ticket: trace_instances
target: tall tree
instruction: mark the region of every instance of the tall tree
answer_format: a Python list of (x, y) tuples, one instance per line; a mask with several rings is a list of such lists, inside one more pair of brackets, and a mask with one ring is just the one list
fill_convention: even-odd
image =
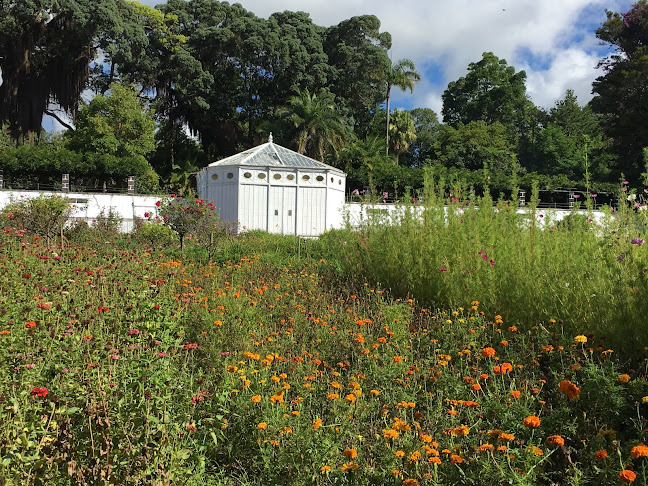
[(327, 30), (325, 34), (324, 48), (333, 71), (330, 81), (330, 89), (340, 104), (351, 110), (358, 136), (364, 137), (363, 129), (368, 127), (377, 105), (384, 102), (386, 79), (391, 64), (387, 52), (391, 45), (391, 37), (389, 33), (380, 31), (380, 20), (372, 15), (364, 15), (345, 20)]
[(526, 75), (525, 71), (516, 72), (512, 66), (508, 66), (506, 60), (497, 58), (493, 53), (486, 52), (478, 63), (470, 63), (467, 75), (449, 83), (448, 87), (442, 95), (443, 105), (442, 113), (444, 123), (457, 127), (459, 122), (465, 124), (480, 120), (489, 125), (495, 122), (500, 122), (513, 135), (519, 133), (520, 129), (528, 124), (527, 120), (533, 107), (526, 94)]
[(43, 114), (47, 112), (50, 103), (56, 103), (73, 118), (76, 114), (81, 93), (85, 89), (90, 74), (89, 65), (96, 55), (96, 40), (103, 31), (115, 22), (117, 6), (123, 0), (40, 0), (36, 1), (18, 1), (0, 2), (0, 69), (2, 73), (2, 83), (0, 87), (0, 125), (7, 123), (14, 137), (41, 130)]
[(606, 11), (607, 19), (596, 32), (598, 38), (616, 48), (616, 54), (610, 56), (598, 64), (605, 74), (596, 79), (593, 85), (594, 98), (590, 101), (594, 111), (603, 115), (603, 126), (606, 134), (613, 139), (614, 149), (618, 156), (618, 170), (624, 172), (627, 176), (638, 180), (644, 166), (642, 152), (644, 147), (648, 146), (648, 0), (640, 0), (628, 12), (622, 13)]
[(66, 132), (67, 147), (79, 153), (82, 153), (88, 162), (96, 165), (97, 172), (106, 176), (117, 176), (122, 177), (130, 175), (149, 176), (152, 169), (146, 157), (155, 147), (154, 133), (155, 124), (151, 115), (145, 111), (134, 89), (118, 84), (112, 84), (106, 96), (98, 95), (87, 105), (80, 109), (75, 130)]
[(610, 155), (607, 151), (609, 140), (603, 136), (598, 116), (594, 114), (589, 106), (580, 107), (572, 90), (567, 90), (563, 99), (557, 101), (555, 105), (549, 112), (548, 121), (544, 129), (540, 132), (534, 145), (535, 164), (531, 168), (541, 173), (555, 175), (564, 174), (572, 180), (582, 180), (586, 178), (601, 180), (605, 179), (609, 171)]
[(297, 149), (298, 153), (307, 155), (313, 158), (318, 158), (323, 162), (326, 147), (336, 152), (342, 146), (347, 138), (350, 127), (345, 123), (345, 119), (341, 117), (335, 103), (335, 96), (326, 90), (311, 95), (309, 90), (299, 92), (288, 100), (288, 106), (277, 109), (277, 114), (289, 118), (296, 130), (298, 145)]
[(404, 91), (408, 90), (413, 93), (415, 83), (422, 79), (416, 69), (415, 64), (409, 59), (402, 59), (393, 64), (387, 75), (386, 82), (386, 154), (389, 154), (390, 101), (391, 91), (392, 87), (396, 87)]

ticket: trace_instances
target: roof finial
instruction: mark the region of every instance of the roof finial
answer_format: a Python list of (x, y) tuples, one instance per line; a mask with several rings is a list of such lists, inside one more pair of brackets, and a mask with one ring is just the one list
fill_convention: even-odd
[(273, 136), (271, 131), (269, 134), (268, 141), (268, 143), (273, 143)]

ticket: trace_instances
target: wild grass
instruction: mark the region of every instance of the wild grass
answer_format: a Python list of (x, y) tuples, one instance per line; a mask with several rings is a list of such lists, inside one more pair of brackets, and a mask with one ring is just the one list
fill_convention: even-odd
[(571, 334), (594, 333), (601, 338), (613, 339), (628, 350), (642, 346), (648, 336), (648, 327), (643, 322), (648, 310), (648, 245), (643, 245), (646, 228), (645, 205), (634, 206), (635, 202), (623, 203), (617, 212), (606, 209), (604, 218), (596, 218), (583, 207), (582, 216), (572, 215), (559, 222), (554, 211), (537, 209), (537, 197), (533, 198), (521, 215), (516, 201), (493, 201), (488, 197), (469, 197), (463, 187), (448, 188), (438, 184), (429, 184), (423, 207), (404, 204), (397, 213), (397, 222), (385, 221), (386, 216), (369, 219), (358, 229), (331, 232), (323, 237), (322, 245), (328, 249), (331, 258), (339, 262), (345, 276), (381, 285), (401, 297), (411, 296), (424, 304), (452, 308), (472, 299), (482, 301), (489, 314), (501, 314), (507, 322), (514, 322), (525, 327), (553, 318), (563, 322), (566, 330)]

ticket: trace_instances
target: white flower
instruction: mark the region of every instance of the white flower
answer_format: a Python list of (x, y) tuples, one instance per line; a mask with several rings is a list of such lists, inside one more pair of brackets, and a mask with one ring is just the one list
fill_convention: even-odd
[(628, 201), (634, 201), (636, 198), (636, 194), (630, 194), (627, 198)]

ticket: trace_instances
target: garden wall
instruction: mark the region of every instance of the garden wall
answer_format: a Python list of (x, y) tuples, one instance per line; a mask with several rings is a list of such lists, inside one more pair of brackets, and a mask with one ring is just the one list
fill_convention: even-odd
[[(145, 218), (145, 213), (156, 215), (157, 208), (155, 203), (160, 200), (160, 196), (152, 195), (138, 195), (95, 193), (56, 192), (4, 190), (0, 192), (0, 209), (12, 202), (37, 197), (41, 195), (56, 195), (68, 198), (73, 206), (72, 220), (85, 220), (90, 226), (103, 213), (105, 217), (111, 211), (122, 219), (122, 231), (129, 232), (134, 228), (135, 218)], [(386, 224), (398, 221), (404, 214), (407, 207), (395, 204), (372, 204), (348, 203), (344, 205), (343, 216), (339, 221), (343, 225), (349, 223), (351, 227), (359, 227), (370, 218), (382, 218)], [(565, 218), (573, 210), (547, 209), (537, 209), (539, 223), (549, 220), (555, 223)], [(599, 224), (605, 220), (605, 213), (601, 211), (592, 211), (592, 216)], [(408, 207), (416, 214), (420, 215), (423, 207)], [(529, 210), (520, 207), (517, 212), (522, 215)], [(577, 214), (587, 214), (587, 211), (579, 210)]]
[(145, 218), (145, 213), (156, 214), (156, 202), (160, 200), (160, 196), (152, 195), (138, 195), (94, 193), (54, 192), (5, 190), (0, 192), (0, 209), (13, 202), (34, 198), (42, 195), (49, 196), (58, 196), (68, 198), (73, 208), (71, 219), (74, 221), (83, 220), (92, 225), (102, 212), (105, 217), (111, 212), (118, 215), (122, 221), (122, 232), (129, 232), (134, 228), (135, 218)]

